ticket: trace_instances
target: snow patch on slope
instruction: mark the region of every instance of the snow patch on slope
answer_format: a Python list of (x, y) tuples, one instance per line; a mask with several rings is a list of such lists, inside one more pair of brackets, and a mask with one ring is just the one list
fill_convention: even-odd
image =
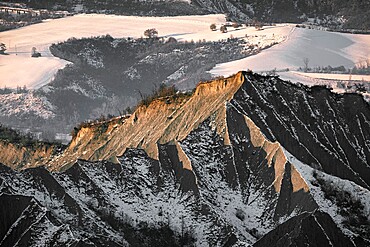
[(55, 115), (53, 111), (55, 110), (51, 103), (47, 101), (47, 98), (37, 96), (31, 92), (29, 93), (20, 93), (0, 94), (0, 112), (2, 116), (20, 115), (24, 114), (33, 113), (38, 116), (42, 118), (47, 119), (54, 117)]
[(328, 213), (345, 234), (352, 236), (355, 234), (348, 229), (349, 228), (344, 227), (343, 223), (346, 219), (339, 213), (340, 209), (335, 203), (330, 200), (326, 198), (324, 192), (318, 184), (316, 179), (313, 175), (315, 171), (321, 179), (323, 179), (336, 189), (339, 191), (343, 191), (347, 192), (357, 200), (361, 202), (364, 207), (363, 212), (366, 217), (370, 220), (370, 191), (358, 185), (351, 181), (339, 178), (317, 170), (303, 163), (296, 158), (286, 150), (284, 148), (284, 152), (287, 158), (297, 169), (306, 181), (310, 188), (310, 192), (316, 202), (319, 206), (321, 211)]

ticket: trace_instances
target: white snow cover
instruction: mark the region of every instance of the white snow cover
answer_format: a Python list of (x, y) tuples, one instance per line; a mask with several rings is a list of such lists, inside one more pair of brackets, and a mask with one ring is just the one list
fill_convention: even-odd
[[(47, 20), (42, 23), (24, 27), (19, 29), (1, 32), (0, 41), (7, 45), (9, 55), (0, 55), (0, 87), (6, 86), (12, 88), (25, 85), (29, 88), (37, 89), (51, 81), (57, 70), (63, 68), (68, 62), (52, 56), (48, 48), (51, 44), (64, 41), (71, 37), (81, 38), (109, 34), (115, 38), (126, 37), (142, 38), (144, 30), (156, 27), (161, 37), (174, 37), (180, 41), (202, 40), (215, 41), (229, 38), (232, 36), (236, 38), (244, 38), (251, 46), (256, 45), (261, 49), (277, 43), (281, 43), (256, 55), (232, 62), (217, 65), (211, 70), (212, 74), (225, 76), (233, 74), (237, 71), (251, 69), (256, 72), (288, 69), (293, 70), (304, 66), (303, 58), (308, 58), (310, 67), (330, 65), (352, 67), (358, 62), (362, 62), (370, 57), (370, 35), (356, 35), (297, 28), (292, 24), (281, 24), (274, 26), (266, 26), (261, 30), (257, 30), (253, 27), (228, 28), (228, 32), (222, 34), (219, 30), (220, 26), (226, 23), (225, 15), (219, 14), (215, 15), (164, 17), (152, 17), (120, 16), (96, 14), (82, 14), (60, 19)], [(283, 79), (312, 83), (311, 77), (318, 78), (313, 74), (303, 78), (295, 73), (281, 73)], [(32, 46), (42, 53), (42, 58), (30, 58)], [(217, 24), (217, 31), (211, 31), (209, 26), (213, 23)], [(330, 75), (331, 79), (340, 79), (343, 75)]]
[[(230, 62), (216, 65), (211, 71), (211, 74), (227, 76), (233, 74), (237, 71), (250, 69), (256, 72), (264, 72), (276, 69), (277, 71), (286, 69), (295, 70), (300, 67), (304, 67), (303, 59), (308, 57), (309, 61), (308, 67), (325, 66), (329, 65), (333, 67), (342, 65), (348, 68), (352, 68), (358, 63), (370, 58), (370, 35), (348, 34), (307, 29), (296, 28), (294, 24), (290, 25), (291, 30), (285, 42), (279, 44), (256, 55)], [(288, 72), (281, 74), (281, 78), (304, 82), (302, 77), (297, 77), (295, 73)], [(331, 74), (328, 79), (338, 79), (349, 78), (349, 75)], [(313, 78), (322, 78), (324, 75), (312, 74), (306, 75)], [(275, 29), (269, 29), (265, 32), (275, 32)], [(362, 80), (362, 76), (357, 79)]]
[[(89, 15), (83, 14), (65, 18), (45, 21), (43, 23), (27, 26), (19, 29), (2, 32), (0, 38), (0, 42), (5, 43), (8, 49), (9, 55), (0, 55), (0, 87), (6, 86), (12, 88), (25, 85), (29, 88), (38, 88), (50, 82), (57, 70), (62, 68), (69, 62), (53, 57), (48, 48), (51, 44), (64, 41), (71, 37), (81, 38), (109, 34), (114, 37), (134, 37), (138, 38), (142, 36), (144, 31), (149, 28), (156, 28), (161, 36), (172, 36), (180, 40), (186, 39), (190, 39), (211, 38), (208, 33), (212, 33), (209, 27), (211, 23), (221, 23), (225, 22), (225, 15), (169, 17), (146, 17), (124, 16), (102, 15), (93, 14)], [(32, 47), (36, 47), (38, 51), (42, 54), (42, 58), (31, 58), (31, 51)], [(229, 35), (218, 32), (219, 37), (213, 37), (215, 40), (229, 37)]]
[(16, 93), (6, 94), (0, 95), (0, 114), (4, 116), (16, 115), (20, 115), (26, 113), (34, 112), (38, 116), (47, 119), (55, 116), (53, 111), (54, 109), (50, 102), (48, 102), (45, 98), (34, 95), (31, 91), (31, 93)]
[[(27, 86), (28, 89), (38, 88), (50, 82), (54, 76), (58, 69), (62, 68), (69, 62), (52, 56), (47, 48), (41, 52), (44, 57), (36, 58), (31, 58), (31, 48), (22, 48), (22, 53), (17, 53), (18, 55), (12, 53), (9, 55), (0, 55), (0, 87), (15, 88), (18, 86)], [(0, 42), (3, 42), (2, 37)]]
[(307, 73), (295, 71), (291, 72), (296, 75), (303, 76), (311, 78), (323, 79), (328, 80), (340, 80), (344, 81), (348, 80), (357, 81), (370, 81), (370, 75), (357, 75), (353, 74), (353, 75), (348, 74), (344, 74), (326, 73)]
[[(73, 37), (78, 38), (95, 36), (109, 34), (114, 38), (129, 37), (139, 38), (143, 36), (144, 31), (149, 28), (157, 28), (160, 37), (173, 37), (180, 41), (196, 41), (200, 40), (215, 41), (230, 38), (231, 34), (234, 38), (243, 37), (248, 33), (250, 42), (260, 46), (265, 46), (278, 41), (282, 41), (287, 34), (291, 27), (279, 26), (276, 28), (271, 27), (272, 32), (266, 30), (262, 31), (256, 31), (254, 27), (242, 27), (236, 29), (229, 27), (229, 33), (221, 33), (219, 30), (215, 31), (210, 31), (210, 24), (215, 23), (218, 28), (227, 21), (224, 15), (220, 14), (214, 15), (192, 16), (162, 17), (149, 17), (121, 16), (94, 14), (82, 14), (60, 19), (48, 20), (42, 23), (24, 27), (19, 29), (2, 32), (0, 38), (0, 42), (5, 43), (7, 47), (9, 55), (0, 55), (0, 87), (6, 86), (12, 88), (25, 85), (29, 88), (38, 88), (50, 82), (57, 70), (62, 68), (69, 62), (53, 57), (48, 48), (53, 43), (61, 42)], [(31, 58), (31, 51), (32, 47), (36, 47), (38, 51), (42, 54), (42, 58)], [(276, 37), (271, 37), (273, 32)]]

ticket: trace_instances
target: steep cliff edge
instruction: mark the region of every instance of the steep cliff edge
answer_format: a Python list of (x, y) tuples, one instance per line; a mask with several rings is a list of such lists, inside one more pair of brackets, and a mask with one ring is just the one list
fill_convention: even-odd
[(0, 158), (3, 163), (14, 169), (21, 169), (28, 166), (32, 166), (35, 167), (44, 165), (47, 162), (55, 155), (60, 152), (60, 145), (53, 145), (41, 144), (33, 146), (25, 146), (7, 142), (3, 141), (0, 141)]
[(251, 119), (261, 130), (268, 140), (277, 141), (298, 159), (311, 166), (341, 178), (350, 180), (368, 189), (370, 188), (370, 106), (359, 94), (336, 94), (325, 88), (319, 86), (309, 87), (289, 83), (273, 77), (265, 77), (250, 74), (245, 77), (245, 82), (234, 96), (231, 104), (235, 105), (240, 111)]
[[(158, 144), (182, 141), (205, 120), (210, 118), (212, 127), (224, 140), (224, 145), (231, 145), (227, 119), (227, 108), (233, 107), (244, 116), (241, 120), (247, 124), (247, 129), (253, 130), (259, 127), (262, 133), (260, 135), (255, 133), (251, 136), (253, 145), (263, 147), (267, 154), (270, 166), (272, 157), (279, 157), (284, 164), (284, 155), (276, 147), (280, 144), (292, 154), (305, 163), (333, 175), (353, 181), (361, 186), (370, 188), (370, 107), (360, 96), (351, 94), (337, 95), (322, 87), (309, 87), (288, 83), (274, 77), (264, 77), (250, 73), (240, 72), (235, 75), (227, 78), (199, 84), (192, 95), (177, 95), (156, 99), (146, 106), (142, 105), (130, 116), (113, 119), (108, 121), (89, 125), (81, 128), (66, 149), (62, 153), (54, 151), (55, 147), (41, 144), (34, 148), (24, 147), (2, 142), (0, 146), (1, 150), (0, 162), (16, 169), (35, 167), (43, 164), (50, 170), (56, 171), (66, 169), (80, 159), (93, 161), (106, 160), (117, 162), (117, 157), (122, 155), (127, 148), (143, 148), (152, 159), (159, 159)], [(277, 141), (277, 144), (268, 144), (268, 140)], [(280, 168), (280, 178), (282, 173)]]
[(35, 140), (29, 135), (24, 135), (17, 131), (7, 127), (0, 125), (0, 159), (2, 163), (6, 164), (13, 169), (21, 169), (28, 166), (39, 166), (43, 165), (51, 159), (52, 157), (61, 153), (65, 147), (63, 145), (55, 143), (42, 142)]
[[(0, 165), (0, 192), (7, 194), (19, 194), (36, 199), (60, 225), (69, 225), (76, 241), (83, 240), (98, 245), (108, 245), (117, 246), (123, 242), (136, 245), (135, 238), (130, 238), (130, 232), (148, 229), (162, 235), (166, 228), (174, 232), (165, 238), (166, 242), (170, 240), (176, 242), (179, 235), (184, 236), (183, 232), (190, 234), (190, 238), (180, 240), (188, 244), (194, 241), (196, 246), (219, 246), (228, 242), (232, 245), (240, 241), (252, 244), (261, 236), (274, 228), (276, 224), (304, 212), (313, 212), (317, 207), (303, 178), (294, 173), (293, 165), (286, 160), (279, 144), (266, 141), (262, 146), (244, 145), (250, 141), (252, 132), (262, 136), (257, 127), (249, 133), (247, 124), (238, 124), (239, 119), (245, 118), (233, 108), (227, 108), (228, 124), (231, 145), (226, 145), (224, 140), (213, 127), (211, 118), (206, 119), (181, 141), (158, 144), (158, 160), (150, 158), (143, 149), (127, 148), (122, 156), (117, 157), (118, 164), (102, 161), (95, 162), (79, 161), (63, 172), (49, 172), (42, 167), (27, 169), (18, 172)], [(156, 235), (146, 235), (142, 239), (155, 238), (150, 241), (160, 244)], [(271, 144), (275, 151), (270, 156), (265, 152)], [(21, 224), (13, 231), (22, 233), (25, 227)], [(141, 243), (137, 246), (153, 246), (149, 244)]]
[(215, 126), (219, 134), (224, 135), (226, 131), (225, 112), (225, 102), (231, 99), (232, 97), (244, 82), (244, 77), (242, 73), (239, 73), (232, 77), (199, 84), (192, 96), (170, 97), (156, 99), (147, 106), (141, 106), (127, 119), (120, 125), (109, 125), (104, 128), (100, 125), (81, 129), (61, 158), (54, 160), (52, 165), (54, 170), (58, 170), (64, 166), (72, 163), (78, 158), (95, 161), (97, 160), (110, 159), (115, 156), (119, 156), (123, 154), (126, 148), (143, 148), (153, 159), (158, 159), (158, 152), (157, 143), (163, 144), (172, 141), (179, 141), (183, 139), (201, 123), (212, 115), (215, 117)]
[[(116, 156), (122, 155), (127, 148), (142, 148), (153, 158), (158, 159), (158, 152), (157, 143), (166, 143), (172, 141), (178, 141), (183, 139), (202, 122), (211, 116), (214, 117), (214, 127), (217, 128), (217, 132), (225, 138), (226, 145), (228, 141), (226, 126), (226, 112), (225, 103), (230, 100), (244, 82), (244, 75), (240, 73), (232, 77), (199, 84), (192, 95), (176, 95), (169, 97), (156, 99), (147, 106), (140, 106), (131, 116), (113, 119), (108, 121), (86, 125), (80, 129), (78, 131), (68, 147), (62, 154), (52, 155), (45, 154), (41, 155), (40, 159), (47, 168), (51, 170), (59, 170), (66, 169), (78, 159), (82, 159), (95, 161), (100, 160), (116, 160)], [(10, 146), (2, 146), (2, 150), (7, 154), (0, 158), (0, 162), (14, 168), (29, 168), (41, 165), (41, 163), (32, 158), (34, 150), (26, 149), (27, 155), (22, 155), (23, 149)], [(47, 145), (41, 145), (35, 150), (41, 154), (43, 148)], [(13, 166), (17, 162), (17, 167)]]

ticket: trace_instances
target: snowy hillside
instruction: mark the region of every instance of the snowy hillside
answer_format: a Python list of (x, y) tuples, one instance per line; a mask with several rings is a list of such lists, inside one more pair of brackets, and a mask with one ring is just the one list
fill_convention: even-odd
[[(331, 32), (301, 28), (291, 26), (291, 30), (285, 41), (262, 52), (252, 56), (226, 63), (216, 65), (210, 72), (215, 76), (227, 76), (232, 74), (238, 70), (245, 70), (249, 69), (260, 73), (275, 74), (279, 75), (282, 79), (311, 86), (316, 85), (325, 85), (338, 93), (351, 92), (363, 93), (365, 99), (369, 100), (370, 86), (370, 75), (352, 75), (350, 71), (355, 67), (368, 66), (370, 59), (370, 35), (348, 34)], [(334, 73), (304, 73), (305, 68), (323, 68), (329, 66), (334, 67), (338, 67), (342, 66), (348, 72)], [(359, 84), (365, 89), (361, 91), (355, 91)], [(275, 30), (268, 30), (272, 32)]]
[[(18, 0), (29, 5), (19, 6), (71, 11), (77, 15), (51, 20), (0, 33), (0, 246), (69, 247), (176, 246), (255, 247), (370, 247), (370, 35), (323, 31), (356, 27), (366, 33), (369, 27), (370, 1), (314, 0), (101, 0)], [(158, 30), (158, 35), (144, 37), (144, 31), (151, 28)], [(0, 25), (6, 21), (1, 16), (13, 19), (12, 15), (0, 12)], [(55, 138), (64, 139), (66, 145), (56, 142)], [(282, 19), (289, 23), (273, 23)]]
[[(257, 72), (266, 72), (275, 69), (279, 72), (287, 69), (292, 70), (297, 70), (300, 66), (302, 69), (305, 65), (303, 59), (308, 58), (308, 67), (343, 66), (347, 68), (352, 68), (359, 62), (364, 62), (369, 59), (370, 49), (370, 35), (347, 34), (300, 28), (297, 28), (292, 25), (291, 30), (285, 42), (268, 49), (254, 56), (249, 57), (240, 60), (218, 65), (210, 72), (215, 75), (230, 75), (239, 70), (245, 70), (250, 69)], [(340, 78), (343, 75), (332, 75), (332, 79)], [(275, 32), (271, 28), (269, 32)], [(315, 77), (313, 74), (311, 77)]]
[[(47, 130), (54, 133), (69, 133), (72, 128), (80, 122), (110, 114), (116, 115), (135, 105), (140, 98), (140, 93), (147, 94), (162, 83), (175, 84), (178, 89), (191, 90), (198, 81), (212, 79), (208, 72), (215, 64), (234, 60), (256, 53), (263, 49), (284, 41), (291, 29), (290, 25), (277, 25), (259, 31), (252, 27), (241, 26), (236, 28), (229, 26), (227, 34), (219, 31), (221, 25), (226, 23), (224, 15), (162, 17), (135, 17), (104, 15), (77, 15), (72, 17), (47, 21), (43, 23), (3, 33), (9, 55), (0, 55), (1, 87), (10, 87), (25, 86), (29, 89), (37, 89), (37, 97), (44, 96), (53, 109), (54, 118), (48, 118), (48, 122), (38, 121), (38, 116), (44, 116), (40, 111), (27, 119), (19, 119), (8, 107), (0, 105), (0, 121), (9, 125), (29, 125), (33, 128)], [(145, 29), (154, 27), (158, 30), (160, 39), (155, 41), (140, 39)], [(97, 38), (90, 38), (79, 41), (72, 37), (78, 38), (104, 34), (103, 41), (108, 33), (115, 37), (126, 37), (126, 39), (119, 38), (108, 42), (99, 42)], [(33, 46), (41, 53), (42, 57), (36, 58), (29, 57)], [(53, 43), (58, 43), (53, 54), (59, 58), (53, 57), (48, 47)], [(25, 110), (19, 115), (32, 115), (26, 108), (21, 108)], [(210, 29), (210, 23), (216, 24), (216, 32)], [(124, 46), (126, 42), (131, 43), (130, 48)], [(27, 102), (18, 102), (20, 106)], [(177, 39), (171, 41), (169, 37)], [(135, 40), (129, 37), (140, 38)]]
[[(64, 41), (72, 37), (78, 38), (96, 36), (108, 34), (116, 38), (127, 37), (142, 37), (145, 30), (149, 28), (156, 28), (159, 32), (159, 36), (172, 36), (180, 40), (189, 40), (209, 39), (207, 34), (211, 32), (208, 26), (212, 23), (221, 23), (225, 22), (225, 16), (221, 15), (180, 17), (134, 17), (99, 15), (78, 15), (76, 16), (54, 20), (50, 20), (43, 23), (25, 27), (20, 29), (4, 32), (2, 34), (1, 39), (8, 47), (7, 53), (11, 55), (5, 56), (0, 56), (0, 72), (2, 76), (0, 83), (1, 88), (5, 86), (14, 88), (18, 85), (22, 86), (25, 85), (29, 88), (38, 88), (50, 82), (57, 70), (63, 68), (67, 63), (66, 61), (53, 57), (48, 49), (51, 44)], [(31, 48), (35, 46), (42, 56), (41, 58), (31, 58)], [(220, 34), (211, 40), (216, 40), (230, 36)]]
[(226, 13), (229, 19), (245, 22), (254, 19), (269, 23), (273, 22), (278, 23), (284, 22), (297, 23), (308, 21), (321, 24), (337, 30), (341, 28), (362, 30), (364, 31), (369, 30), (370, 21), (367, 17), (369, 16), (370, 3), (366, 1), (329, 0), (325, 1), (299, 0), (286, 0), (282, 1), (266, 0), (177, 0), (102, 0), (98, 1), (82, 0), (45, 0), (41, 1), (25, 0), (18, 0), (17, 2), (23, 2), (33, 8), (66, 10), (76, 13), (107, 13), (121, 15), (162, 16), (170, 16), (218, 13)]
[[(1, 87), (5, 86), (13, 88), (18, 85), (22, 86), (25, 85), (29, 88), (38, 88), (50, 82), (57, 70), (63, 68), (68, 62), (58, 59), (52, 56), (47, 48), (53, 43), (62, 42), (72, 37), (78, 38), (105, 35), (108, 34), (116, 38), (129, 37), (139, 38), (143, 36), (144, 31), (149, 28), (155, 28), (159, 31), (159, 36), (164, 38), (173, 37), (180, 41), (197, 41), (201, 40), (212, 41), (224, 40), (231, 37), (238, 38), (243, 38), (246, 34), (250, 36), (248, 40), (250, 45), (257, 45), (261, 48), (283, 41), (289, 32), (290, 27), (284, 25), (280, 25), (276, 27), (270, 27), (272, 31), (264, 31), (257, 32), (254, 27), (241, 27), (236, 29), (231, 27), (228, 33), (223, 33), (219, 31), (211, 31), (210, 26), (213, 22), (219, 29), (222, 24), (225, 24), (225, 15), (186, 16), (172, 17), (145, 17), (123, 16), (97, 15), (78, 15), (66, 18), (46, 21), (46, 22), (2, 33), (1, 39), (8, 47), (9, 56), (0, 56), (0, 72), (2, 76), (0, 83)], [(41, 58), (31, 58), (31, 48), (35, 46), (42, 56)]]
[(26, 113), (30, 114), (34, 114), (42, 118), (47, 119), (55, 116), (54, 111), (53, 113), (53, 108), (48, 101), (44, 98), (35, 96), (33, 93), (12, 93), (10, 94), (4, 94), (0, 95), (0, 111), (2, 115), (9, 116), (13, 115), (14, 116), (22, 117), (22, 115)]

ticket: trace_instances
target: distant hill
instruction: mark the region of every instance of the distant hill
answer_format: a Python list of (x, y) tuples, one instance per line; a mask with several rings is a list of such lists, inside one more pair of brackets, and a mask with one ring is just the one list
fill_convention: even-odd
[(255, 18), (261, 21), (268, 22), (300, 22), (308, 20), (310, 18), (316, 19), (316, 22), (331, 26), (335, 26), (339, 24), (343, 24), (342, 28), (350, 29), (348, 28), (367, 30), (370, 28), (370, 2), (358, 0), (354, 1), (334, 0), (325, 1), (309, 0), (283, 0), (279, 1), (269, 0), (238, 0), (234, 1), (226, 0), (221, 1), (211, 0), (193, 0), (191, 4), (198, 6), (203, 9), (206, 9), (210, 11), (223, 12), (229, 13), (230, 17), (240, 18), (247, 16), (252, 19)]
[(173, 15), (188, 15), (212, 13), (227, 13), (231, 19), (236, 20), (243, 21), (255, 19), (265, 22), (301, 22), (309, 20), (328, 26), (352, 29), (369, 30), (370, 26), (370, 2), (359, 0), (352, 1), (338, 0), (319, 1), (317, 0), (284, 0), (280, 1), (266, 0), (199, 0), (185, 1), (174, 0), (158, 1), (107, 0), (103, 1), (71, 0), (44, 0), (40, 1), (32, 0), (8, 1), (10, 2), (23, 2), (34, 8), (58, 9), (81, 12), (99, 12), (129, 15), (160, 16)]

